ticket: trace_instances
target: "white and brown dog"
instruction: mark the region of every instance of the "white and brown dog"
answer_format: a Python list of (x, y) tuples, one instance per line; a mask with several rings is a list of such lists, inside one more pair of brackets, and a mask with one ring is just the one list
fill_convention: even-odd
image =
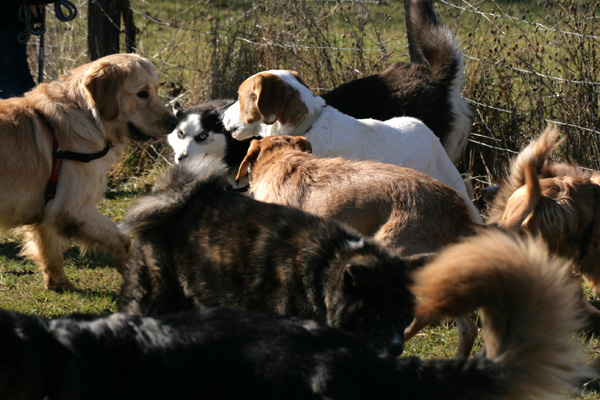
[(241, 140), (256, 136), (265, 137), (279, 135), (305, 136), (312, 143), (315, 154), (321, 157), (332, 157), (341, 156), (356, 160), (373, 160), (408, 167), (426, 174), (455, 189), (468, 205), (473, 219), (477, 222), (482, 222), (480, 215), (472, 203), (463, 180), (438, 139), (424, 123), (412, 117), (398, 117), (383, 122), (371, 119), (358, 120), (345, 114), (326, 104), (323, 98), (313, 95), (295, 72), (286, 70), (272, 70), (255, 74), (240, 85), (238, 92), (238, 100), (226, 110), (223, 116), (223, 122), (227, 130), (231, 131), (234, 138)]
[(63, 250), (69, 239), (78, 239), (85, 248), (99, 244), (112, 253), (120, 272), (124, 268), (130, 241), (109, 218), (101, 214), (96, 207), (106, 188), (106, 174), (112, 164), (116, 162), (129, 141), (144, 141), (165, 136), (176, 126), (178, 121), (158, 97), (158, 78), (150, 61), (134, 54), (114, 54), (78, 67), (53, 82), (41, 84), (23, 96), (0, 101), (0, 230), (25, 226), (26, 240), (22, 253), (38, 263), (43, 273), (45, 288), (59, 290), (73, 288), (63, 269)]

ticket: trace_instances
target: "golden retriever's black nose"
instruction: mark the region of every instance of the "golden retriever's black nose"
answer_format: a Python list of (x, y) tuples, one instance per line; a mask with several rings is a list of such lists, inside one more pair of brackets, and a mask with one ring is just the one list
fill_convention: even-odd
[(166, 121), (166, 123), (170, 130), (171, 129), (175, 129), (179, 122), (179, 120), (175, 117), (173, 116), (169, 116)]

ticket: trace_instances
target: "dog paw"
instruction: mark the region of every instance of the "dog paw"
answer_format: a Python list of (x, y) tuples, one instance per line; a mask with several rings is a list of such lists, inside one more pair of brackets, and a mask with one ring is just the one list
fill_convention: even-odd
[(56, 291), (56, 292), (73, 291), (75, 290), (75, 286), (69, 281), (68, 280), (54, 281), (51, 279), (45, 279), (44, 286), (45, 284), (46, 289)]

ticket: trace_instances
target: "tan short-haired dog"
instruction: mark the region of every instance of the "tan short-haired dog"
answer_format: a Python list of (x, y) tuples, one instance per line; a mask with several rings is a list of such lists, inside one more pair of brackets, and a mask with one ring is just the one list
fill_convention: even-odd
[(465, 201), (450, 187), (429, 176), (409, 168), (367, 160), (357, 161), (342, 157), (322, 158), (312, 155), (312, 145), (305, 137), (274, 136), (252, 141), (247, 154), (241, 164), (236, 179), (240, 179), (248, 174), (250, 182), (250, 192), (256, 200), (291, 206), (344, 223), (364, 235), (373, 237), (386, 246), (394, 248), (402, 255), (407, 256), (420, 253), (432, 253), (463, 236), (472, 234), (474, 225)]
[(158, 138), (168, 134), (178, 121), (159, 99), (157, 91), (159, 82), (151, 62), (134, 54), (117, 54), (102, 58), (74, 69), (56, 81), (40, 84), (23, 96), (0, 101), (0, 230), (25, 226), (26, 240), (22, 253), (39, 264), (44, 276), (44, 284), (48, 289), (61, 290), (73, 288), (63, 271), (63, 251), (66, 239), (74, 238), (82, 242), (85, 248), (99, 244), (112, 253), (119, 271), (124, 267), (130, 240), (120, 232), (115, 223), (98, 211), (96, 205), (105, 191), (107, 170), (119, 157), (129, 140), (142, 141)]

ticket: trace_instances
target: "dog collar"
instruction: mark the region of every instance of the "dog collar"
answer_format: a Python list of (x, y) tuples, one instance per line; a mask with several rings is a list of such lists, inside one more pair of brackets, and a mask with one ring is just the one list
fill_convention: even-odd
[(53, 151), (53, 157), (51, 174), (47, 185), (45, 195), (46, 203), (55, 197), (58, 179), (63, 159), (72, 160), (82, 162), (89, 162), (105, 156), (113, 145), (110, 141), (103, 150), (93, 153), (80, 153), (68, 151), (59, 151), (59, 145), (53, 126), (46, 120), (52, 139)]
[(322, 106), (313, 114), (306, 117), (289, 135), (294, 136), (301, 136), (310, 130), (313, 124), (320, 116), (322, 111), (325, 106)]

